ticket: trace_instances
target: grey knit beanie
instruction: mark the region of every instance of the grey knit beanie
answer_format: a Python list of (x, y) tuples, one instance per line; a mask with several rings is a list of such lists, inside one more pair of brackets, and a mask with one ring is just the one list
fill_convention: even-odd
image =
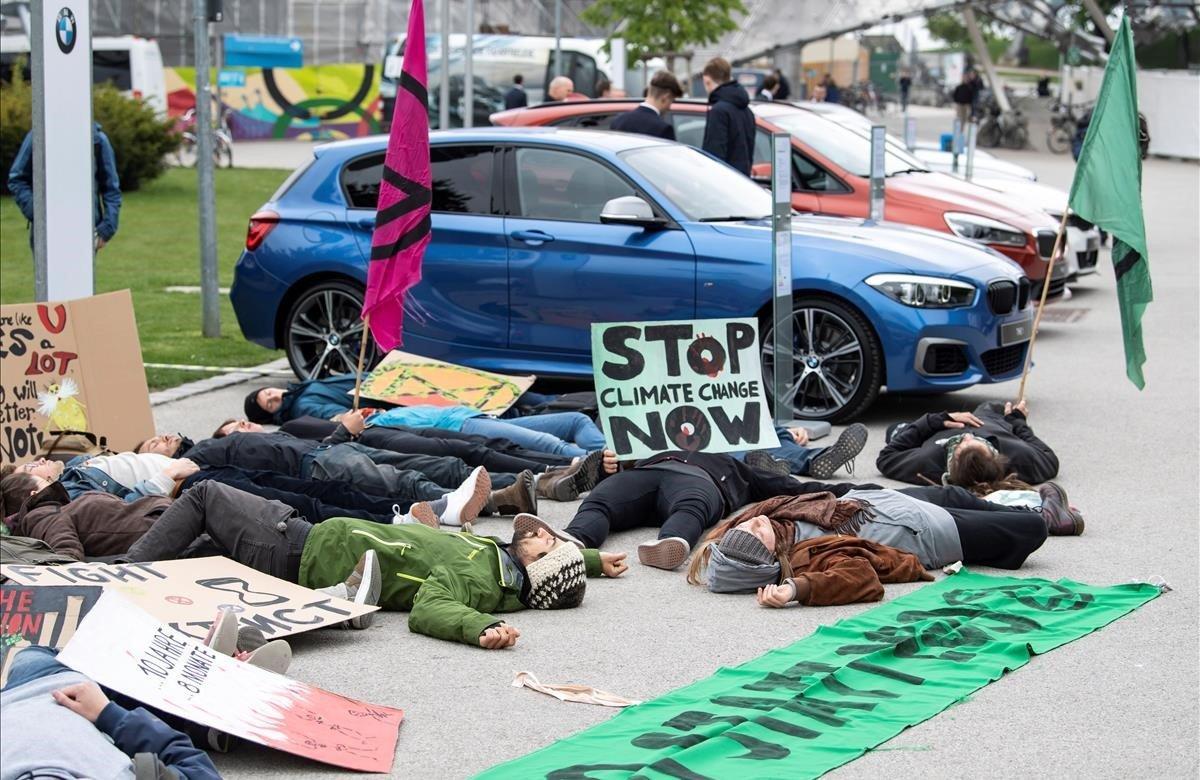
[(766, 565), (776, 562), (776, 555), (769, 549), (754, 535), (737, 527), (728, 531), (718, 544), (718, 549), (727, 557), (744, 563)]

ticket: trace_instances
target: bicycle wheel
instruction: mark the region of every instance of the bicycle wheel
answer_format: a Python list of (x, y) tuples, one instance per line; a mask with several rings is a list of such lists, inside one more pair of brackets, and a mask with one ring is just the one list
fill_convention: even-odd
[(978, 146), (989, 148), (994, 148), (1000, 145), (1001, 137), (1001, 131), (998, 123), (993, 120), (988, 120), (979, 127), (976, 137), (976, 142)]
[(1047, 149), (1051, 152), (1057, 154), (1061, 154), (1069, 151), (1072, 139), (1072, 135), (1064, 125), (1051, 128), (1047, 133), (1046, 140)]
[(178, 149), (176, 153), (177, 162), (180, 167), (194, 167), (196, 163), (196, 139), (193, 133), (188, 132), (184, 132)]
[(1017, 150), (1027, 148), (1029, 139), (1027, 128), (1023, 125), (1013, 125), (1006, 130), (1003, 134), (1003, 143), (1006, 148)]

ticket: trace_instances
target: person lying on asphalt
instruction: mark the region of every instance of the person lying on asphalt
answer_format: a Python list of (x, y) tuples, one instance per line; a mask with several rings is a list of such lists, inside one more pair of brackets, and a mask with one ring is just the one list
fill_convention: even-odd
[(370, 418), (369, 425), (382, 427), (401, 426), (412, 428), (441, 428), (480, 436), (504, 438), (528, 449), (572, 457), (578, 457), (604, 448), (606, 439), (590, 417), (580, 412), (561, 412), (502, 419), (488, 415), (472, 407), (464, 406), (445, 407), (425, 405), (394, 408), (374, 415)]
[[(382, 525), (340, 517), (313, 526), (285, 506), (246, 495), (219, 483), (205, 482), (183, 495), (128, 552), (127, 557), (136, 562), (167, 560), (179, 556), (205, 533), (232, 559), (257, 570), (329, 594), (393, 610), (408, 611), (411, 631), (494, 650), (515, 644), (521, 633), (493, 614), (528, 609), (558, 609), (577, 606), (583, 601), (587, 576), (618, 576), (625, 571), (624, 555), (579, 549), (531, 514), (517, 515), (512, 543), (464, 532), (442, 533), (423, 524)], [(371, 615), (355, 627), (366, 627)]]
[(940, 568), (956, 562), (1017, 570), (1049, 535), (1067, 535), (1074, 526), (1073, 511), (1053, 494), (1047, 495), (1040, 511), (989, 503), (958, 486), (931, 486), (898, 489), (858, 488), (835, 497), (831, 492), (773, 498), (749, 507), (710, 531), (689, 567), (688, 581), (721, 593), (758, 592), (759, 604), (778, 607), (795, 601), (807, 605), (830, 605), (882, 599), (882, 583), (924, 580), (925, 569)]
[(101, 778), (182, 777), (191, 780), (218, 780), (220, 776), (208, 755), (187, 737), (142, 707), (127, 708), (115, 702), (91, 679), (59, 663), (54, 649), (34, 646), (23, 649), (12, 661), (7, 682), (0, 697), (0, 730), (5, 735), (0, 745), (0, 763), (5, 778)]
[[(104, 491), (88, 491), (72, 499), (60, 482), (49, 481), (35, 473), (18, 472), (0, 480), (5, 523), (13, 535), (42, 540), (57, 552), (81, 560), (121, 555), (144, 534), (173, 502), (167, 496), (145, 496), (129, 502)], [(449, 514), (450, 497), (441, 500), (447, 508), (438, 503), (401, 506), (381, 497), (358, 492), (352, 486), (332, 481), (299, 480), (267, 472), (245, 472), (228, 467), (197, 472), (182, 482), (180, 494), (206, 481), (217, 481), (263, 499), (280, 501), (314, 524), (333, 517), (352, 517), (385, 524), (407, 522), (414, 518), (437, 525), (438, 513)], [(461, 523), (474, 519), (470, 500), (477, 488), (470, 479), (454, 501), (463, 507), (456, 512)]]
[(744, 461), (756, 469), (797, 476), (810, 476), (817, 479), (829, 479), (839, 468), (846, 467), (848, 473), (853, 475), (853, 460), (862, 450), (868, 438), (868, 429), (860, 423), (854, 423), (843, 431), (833, 445), (825, 447), (809, 447), (809, 431), (802, 427), (776, 427), (776, 433), (779, 443), (778, 447), (730, 454), (735, 458)]
[[(460, 485), (486, 481), (489, 489), (493, 484), (491, 475), (479, 466), (472, 470), (456, 459), (399, 454), (368, 448), (354, 442), (330, 444), (296, 438), (284, 433), (266, 433), (260, 425), (243, 421), (222, 426), (215, 437), (194, 444), (176, 435), (164, 434), (149, 439), (139, 445), (139, 451), (156, 453), (189, 460), (206, 469), (232, 466), (247, 471), (268, 471), (304, 480), (336, 481), (404, 505), (420, 502), (438, 503)], [(532, 473), (525, 472), (518, 475), (498, 475), (494, 481), (504, 486), (492, 492), (486, 503), (492, 512), (515, 514), (536, 506), (535, 488)], [(452, 502), (442, 522), (452, 525), (461, 524)]]
[(859, 486), (851, 484), (826, 484), (818, 482), (801, 482), (789, 476), (757, 469), (728, 455), (699, 452), (667, 452), (638, 462), (630, 470), (618, 471), (616, 455), (608, 450), (604, 453), (606, 477), (587, 495), (565, 532), (587, 547), (600, 547), (611, 532), (643, 527), (659, 527), (658, 540), (638, 546), (638, 558), (644, 565), (673, 570), (685, 561), (705, 530), (744, 504), (775, 496), (830, 491), (839, 496)]
[(81, 455), (65, 462), (42, 458), (17, 466), (6, 464), (0, 467), (0, 480), (16, 473), (35, 474), (40, 478), (61, 483), (69, 496), (76, 497), (90, 491), (106, 492), (128, 501), (132, 501), (148, 496), (169, 496), (174, 489), (177, 480), (185, 478), (196, 470), (196, 465), (189, 461), (179, 461), (158, 453), (125, 452), (99, 456)]
[(1054, 479), (1059, 469), (1059, 460), (1053, 450), (1036, 436), (1027, 422), (1028, 408), (1023, 399), (1018, 404), (993, 402), (983, 403), (972, 412), (944, 412), (927, 414), (911, 423), (894, 425), (889, 429), (886, 443), (875, 463), (883, 476), (913, 484), (949, 484), (962, 486), (980, 496), (1002, 488), (1022, 489), (1015, 481), (1035, 485)]

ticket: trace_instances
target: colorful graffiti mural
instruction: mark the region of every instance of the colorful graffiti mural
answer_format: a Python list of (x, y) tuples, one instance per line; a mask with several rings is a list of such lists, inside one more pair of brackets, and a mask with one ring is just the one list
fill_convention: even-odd
[[(245, 77), (244, 86), (222, 88), (221, 95), (230, 132), (235, 140), (268, 139), (337, 140), (381, 132), (378, 67), (366, 64), (334, 64), (291, 69), (244, 68)], [(179, 116), (195, 106), (195, 68), (165, 68), (169, 114)], [(217, 83), (214, 71), (211, 83)]]

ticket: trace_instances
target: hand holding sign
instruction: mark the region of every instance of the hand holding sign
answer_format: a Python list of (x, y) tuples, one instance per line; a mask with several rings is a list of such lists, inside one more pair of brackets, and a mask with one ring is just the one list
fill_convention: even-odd
[(756, 322), (752, 319), (641, 323), (604, 323), (592, 325), (593, 364), (600, 412), (610, 447), (619, 458), (642, 458), (669, 450), (728, 452), (776, 446), (777, 441), (763, 392)]

